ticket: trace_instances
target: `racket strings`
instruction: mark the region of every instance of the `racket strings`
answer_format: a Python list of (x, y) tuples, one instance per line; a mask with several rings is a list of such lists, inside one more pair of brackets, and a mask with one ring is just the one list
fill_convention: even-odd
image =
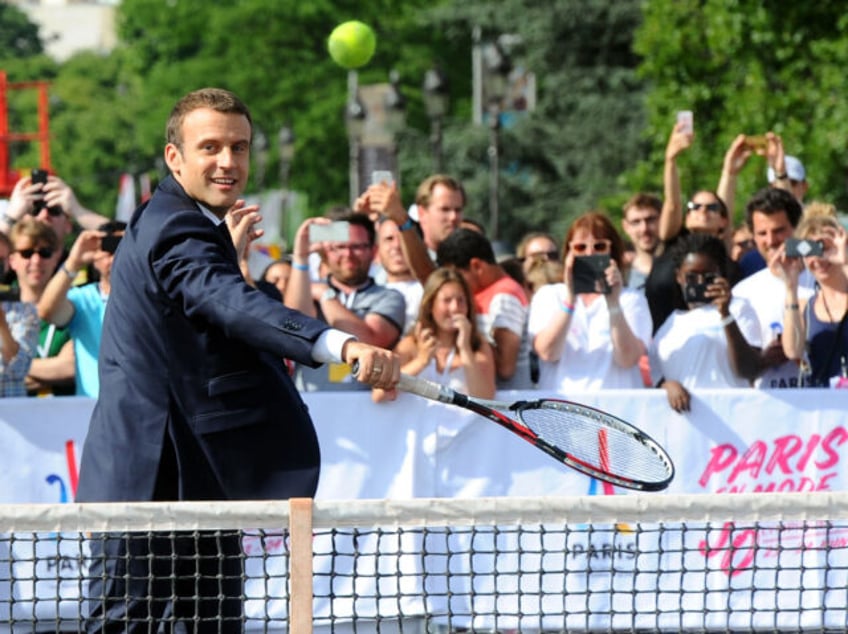
[(551, 402), (538, 407), (524, 409), (519, 412), (522, 421), (545, 442), (558, 448), (566, 453), (574, 460), (593, 470), (627, 479), (648, 482), (661, 482), (668, 479), (671, 467), (651, 440), (634, 431), (628, 430), (614, 419), (594, 410), (565, 403)]

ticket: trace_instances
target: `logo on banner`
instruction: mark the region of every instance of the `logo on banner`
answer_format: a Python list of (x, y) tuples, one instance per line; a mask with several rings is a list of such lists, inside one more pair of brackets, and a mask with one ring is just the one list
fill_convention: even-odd
[(73, 501), (76, 495), (78, 484), (78, 467), (75, 444), (74, 440), (67, 440), (65, 443), (65, 455), (67, 470), (65, 477), (55, 473), (48, 474), (45, 478), (48, 485), (55, 486), (58, 490), (58, 503), (68, 503)]
[[(848, 440), (848, 431), (840, 425), (822, 435), (813, 433), (806, 436), (789, 434), (768, 440), (756, 440), (744, 451), (729, 443), (719, 445), (711, 449), (708, 462), (698, 480), (699, 485), (708, 491), (720, 493), (764, 492), (791, 492), (831, 490), (831, 484), (840, 475), (841, 463), (840, 447)], [(834, 526), (826, 522), (789, 522), (759, 525), (725, 522), (720, 528), (710, 529), (697, 548), (706, 559), (712, 559), (727, 576), (733, 577), (751, 570), (756, 561), (781, 558), (782, 566), (789, 566), (785, 558), (792, 557), (800, 561), (805, 550), (818, 549), (822, 551), (848, 547), (848, 526)]]

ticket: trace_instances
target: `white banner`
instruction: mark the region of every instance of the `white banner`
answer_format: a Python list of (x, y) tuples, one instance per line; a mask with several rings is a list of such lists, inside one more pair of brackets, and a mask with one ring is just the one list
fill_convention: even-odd
[[(633, 525), (593, 526), (593, 531), (546, 537), (543, 554), (540, 534), (479, 533), (472, 549), (467, 535), (451, 535), (451, 549), (469, 553), (464, 557), (441, 557), (447, 543), (410, 535), (352, 536), (347, 548), (335, 541), (334, 596), (367, 595), (390, 597), (400, 590), (407, 598), (400, 606), (395, 599), (356, 604), (357, 616), (441, 613), (489, 615), (498, 612), (497, 629), (590, 629), (594, 628), (701, 629), (843, 627), (848, 619), (848, 524), (835, 524), (829, 528), (727, 524), (706, 530), (689, 526), (685, 532)], [(463, 411), (402, 394), (395, 403), (373, 405), (367, 393), (307, 393), (305, 397), (318, 429), (323, 463), (318, 497), (323, 499), (594, 495), (633, 495), (571, 471), (490, 421)], [(640, 426), (669, 451), (678, 471), (669, 493), (846, 490), (847, 393), (839, 390), (724, 390), (698, 393), (687, 415), (674, 414), (660, 390), (632, 390), (570, 395), (573, 399), (608, 411)], [(0, 502), (71, 502), (75, 491), (77, 467), (92, 405), (86, 398), (6, 399), (0, 401), (0, 437), (7, 454), (0, 467)], [(82, 556), (74, 542), (49, 549), (53, 536), (43, 535), (37, 544), (25, 539), (14, 544), (14, 584), (0, 584), (0, 600), (7, 606), (11, 594), (15, 612), (0, 618), (54, 620), (57, 612), (70, 618), (78, 608), (75, 602)], [(245, 536), (248, 575), (246, 613), (253, 618), (281, 618), (287, 610), (283, 570), (286, 544), (282, 531), (278, 539)], [(332, 615), (342, 620), (354, 612), (349, 599), (315, 599), (316, 618)], [(492, 616), (453, 617), (453, 627), (492, 628)], [(363, 556), (379, 538), (381, 553), (398, 553), (396, 558)], [(316, 573), (330, 574), (330, 557), (316, 557)], [(439, 575), (449, 567), (453, 573), (473, 566), (476, 577)], [(538, 398), (539, 393), (501, 393), (500, 399)], [(380, 570), (378, 594), (376, 577), (345, 577), (354, 568), (360, 574)], [(326, 538), (316, 538), (316, 552), (327, 551)], [(827, 578), (819, 562), (828, 560)]]

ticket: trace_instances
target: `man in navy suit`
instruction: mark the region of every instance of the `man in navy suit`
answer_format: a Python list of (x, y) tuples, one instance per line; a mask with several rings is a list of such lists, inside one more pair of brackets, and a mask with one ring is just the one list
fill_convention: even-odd
[[(399, 361), (391, 352), (358, 342), (351, 336), (287, 308), (248, 285), (239, 270), (238, 255), (257, 235), (258, 210), (238, 200), (247, 183), (252, 126), (248, 109), (232, 92), (209, 88), (189, 93), (176, 104), (168, 121), (165, 159), (171, 172), (147, 204), (134, 213), (115, 257), (99, 358), (100, 390), (83, 452), (77, 501), (225, 500), (285, 498), (315, 494), (319, 470), (319, 451), (315, 431), (305, 406), (287, 374), (283, 357), (312, 366), (325, 362), (359, 362), (361, 380), (376, 387), (393, 388), (399, 377)], [(178, 621), (191, 631), (241, 631), (241, 554), (238, 536), (178, 535), (174, 538), (110, 534), (92, 543), (89, 631), (129, 631), (155, 629), (159, 620), (169, 632)]]

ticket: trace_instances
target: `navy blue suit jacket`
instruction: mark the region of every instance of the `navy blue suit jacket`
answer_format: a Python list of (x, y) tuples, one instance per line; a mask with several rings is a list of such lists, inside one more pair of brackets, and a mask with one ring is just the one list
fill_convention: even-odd
[(263, 499), (313, 495), (317, 485), (319, 462), (317, 438), (306, 408), (287, 373), (282, 358), (315, 366), (310, 349), (328, 325), (289, 309), (246, 284), (239, 270), (236, 253), (224, 226), (217, 228), (171, 176), (162, 182), (147, 205), (134, 213), (114, 259), (99, 360), (100, 390), (83, 451), (77, 501), (152, 501), (165, 445), (173, 448), (178, 474), (176, 499)]

